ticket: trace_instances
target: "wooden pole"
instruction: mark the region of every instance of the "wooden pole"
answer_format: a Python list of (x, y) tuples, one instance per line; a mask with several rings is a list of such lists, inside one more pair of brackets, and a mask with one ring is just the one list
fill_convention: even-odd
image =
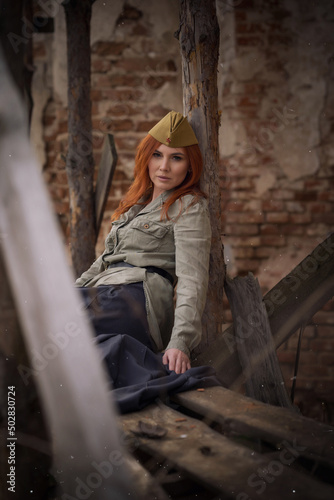
[(38, 386), (51, 432), (54, 455), (54, 474), (62, 485), (64, 493), (61, 498), (88, 498), (93, 490), (98, 488), (97, 496), (99, 500), (135, 498), (128, 476), (125, 453), (121, 447), (112, 399), (109, 390), (109, 383), (92, 340), (93, 336), (90, 324), (82, 309), (78, 294), (73, 287), (73, 276), (69, 272), (64, 251), (56, 222), (53, 216), (49, 199), (28, 141), (26, 123), (22, 102), (17, 95), (14, 83), (10, 78), (0, 50), (0, 225), (1, 245), (6, 271), (21, 324), (28, 355), (32, 364), (32, 368), (21, 363), (17, 369), (26, 386), (34, 378)]
[(180, 43), (182, 59), (183, 85), (184, 92), (183, 101), (184, 114), (187, 115), (199, 141), (204, 161), (204, 170), (202, 178), (202, 188), (208, 194), (210, 215), (212, 231), (212, 243), (210, 259), (210, 267), (209, 286), (207, 302), (203, 317), (203, 337), (200, 351), (219, 335), (223, 319), (223, 312), (222, 308), (224, 279), (224, 268), (223, 247), (221, 239), (222, 230), (219, 173), (219, 160), (218, 131), (220, 118), (218, 108), (217, 71), (219, 47), (219, 27), (216, 14), (215, 0), (209, 0), (205, 2), (198, 0), (180, 0), (180, 27), (178, 35)]
[(67, 42), (68, 88), (68, 122), (69, 142), (66, 166), (70, 195), (70, 238), (71, 252), (74, 272), (76, 276), (80, 276), (92, 263), (95, 259), (95, 210), (93, 184), (94, 178), (94, 167), (92, 151), (92, 128), (90, 90), (90, 23), (93, 0), (69, 0), (63, 4), (66, 16)]

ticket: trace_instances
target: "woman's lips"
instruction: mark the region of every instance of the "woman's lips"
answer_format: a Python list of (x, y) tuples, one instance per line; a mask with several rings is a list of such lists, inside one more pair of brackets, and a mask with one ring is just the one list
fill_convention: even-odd
[(163, 181), (167, 181), (170, 179), (168, 177), (158, 176), (157, 176), (159, 180)]

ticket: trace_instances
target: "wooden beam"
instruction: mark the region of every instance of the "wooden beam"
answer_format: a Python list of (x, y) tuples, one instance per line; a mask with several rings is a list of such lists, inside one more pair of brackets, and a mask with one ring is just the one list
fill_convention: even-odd
[(258, 282), (251, 273), (246, 277), (237, 277), (233, 279), (227, 278), (225, 282), (225, 289), (231, 309), (239, 358), (245, 380), (246, 395), (260, 401), (273, 405), (294, 409), (290, 399), (285, 388), (284, 381), (277, 357), (276, 350), (272, 336), (266, 309), (262, 299), (260, 287)]
[(96, 240), (97, 240), (103, 217), (105, 207), (108, 197), (118, 157), (115, 144), (114, 137), (113, 135), (108, 133), (105, 137), (101, 160), (98, 171), (98, 175), (96, 183), (95, 196), (96, 229)]
[(101, 477), (101, 487), (98, 494), (99, 499), (127, 498), (131, 488), (127, 476), (127, 470), (115, 422), (115, 413), (110, 393), (107, 389), (109, 383), (101, 365), (97, 351), (92, 342), (93, 335), (90, 324), (82, 310), (79, 295), (73, 287), (74, 278), (69, 271), (56, 220), (28, 140), (23, 105), (10, 78), (0, 51), (0, 224), (1, 244), (5, 265), (32, 367), (19, 365), (18, 370), (25, 383), (33, 376), (38, 385), (53, 440), (56, 477), (62, 484), (64, 492), (75, 497), (78, 486), (78, 478), (85, 482), (94, 469), (92, 464), (104, 461), (114, 467), (113, 460), (120, 464), (117, 474), (110, 474), (108, 478)]
[[(264, 498), (272, 500), (279, 500), (283, 498), (287, 500), (328, 500), (334, 493), (334, 488), (311, 477), (290, 468), (283, 456), (281, 460), (276, 460), (272, 468), (271, 461), (257, 452), (235, 442), (209, 428), (204, 422), (181, 414), (164, 405), (158, 406), (152, 405), (140, 411), (122, 416), (120, 420), (126, 436), (132, 437), (138, 448), (150, 453), (158, 459), (164, 457), (166, 468), (174, 466), (196, 482), (205, 486), (219, 497), (241, 499), (245, 500), (259, 495), (259, 491), (265, 492)], [(160, 429), (160, 438), (153, 434), (142, 432), (145, 427), (149, 429), (156, 428)], [(271, 473), (273, 469), (275, 476)]]
[[(316, 312), (320, 309), (331, 299), (334, 294), (334, 234), (331, 234), (321, 243), (299, 264), (272, 289), (263, 298), (267, 311), (271, 330), (276, 348), (277, 348), (286, 340), (303, 324), (309, 322)], [(233, 325), (231, 325), (210, 346), (193, 361), (193, 365), (202, 365), (209, 364), (215, 368), (220, 379), (225, 386), (236, 388), (242, 383), (241, 377), (242, 371), (237, 351), (237, 343), (234, 333)]]
[(214, 422), (220, 424), (223, 432), (228, 435), (242, 435), (248, 438), (255, 438), (271, 444), (276, 447), (285, 441), (291, 445), (295, 442), (299, 447), (298, 455), (315, 460), (327, 461), (334, 469), (334, 428), (330, 426), (302, 416), (285, 408), (281, 408), (269, 405), (244, 396), (228, 389), (221, 387), (211, 387), (202, 392), (196, 391), (189, 391), (171, 396), (171, 399), (179, 405), (197, 413), (208, 425)]

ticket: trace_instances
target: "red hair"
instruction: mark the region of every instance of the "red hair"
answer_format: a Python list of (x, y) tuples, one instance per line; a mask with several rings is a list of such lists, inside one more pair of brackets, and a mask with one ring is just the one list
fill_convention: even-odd
[[(142, 198), (144, 199), (141, 204), (146, 205), (151, 201), (153, 193), (153, 187), (149, 176), (148, 167), (148, 163), (156, 149), (160, 147), (161, 143), (148, 134), (138, 145), (135, 161), (134, 176), (134, 180), (125, 196), (114, 213), (111, 220), (117, 220), (122, 214), (126, 212)], [(168, 210), (173, 203), (186, 194), (192, 194), (194, 197), (192, 204), (196, 203), (200, 197), (206, 197), (206, 194), (201, 191), (199, 184), (201, 175), (203, 168), (203, 160), (198, 144), (184, 147), (188, 158), (190, 169), (181, 185), (176, 188), (168, 198), (163, 207), (161, 219), (165, 217), (169, 219), (168, 214)]]

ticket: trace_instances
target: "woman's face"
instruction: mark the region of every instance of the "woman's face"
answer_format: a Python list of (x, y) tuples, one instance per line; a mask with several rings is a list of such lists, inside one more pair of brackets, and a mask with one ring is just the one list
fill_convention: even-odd
[(180, 185), (186, 177), (189, 166), (189, 162), (185, 148), (172, 148), (161, 144), (155, 151), (148, 163), (149, 176), (153, 184), (153, 200), (165, 191), (172, 189)]

